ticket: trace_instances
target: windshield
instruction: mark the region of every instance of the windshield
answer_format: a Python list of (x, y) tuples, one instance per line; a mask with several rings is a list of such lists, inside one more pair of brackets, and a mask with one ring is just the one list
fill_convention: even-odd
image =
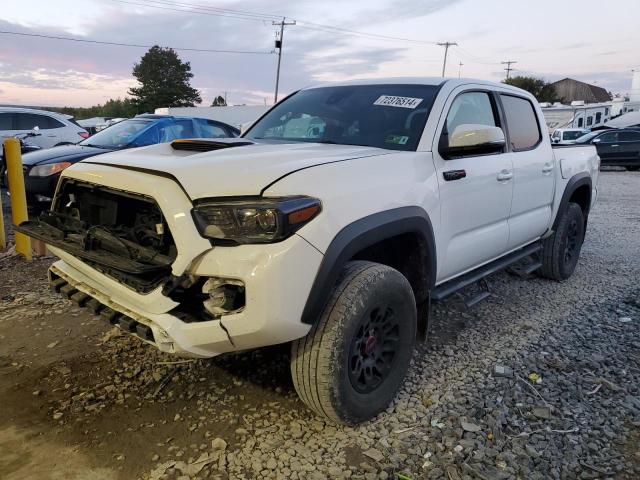
[(263, 139), (292, 142), (312, 142), (370, 146), (396, 150), (415, 150), (417, 146), (438, 88), (437, 86), (412, 85), (358, 85), (350, 86), (314, 88), (297, 92), (273, 108), (252, 127), (243, 137), (250, 139)]
[(585, 135), (586, 131), (565, 131), (563, 134), (563, 139), (566, 140), (575, 140), (579, 138), (584, 135)]
[(602, 132), (592, 132), (585, 134), (576, 139), (576, 143), (586, 143), (590, 141), (597, 135)]
[(133, 142), (140, 132), (151, 124), (153, 120), (137, 119), (131, 119), (122, 121), (108, 127), (83, 141), (79, 142), (80, 145), (93, 146), (101, 148), (118, 149), (127, 147)]

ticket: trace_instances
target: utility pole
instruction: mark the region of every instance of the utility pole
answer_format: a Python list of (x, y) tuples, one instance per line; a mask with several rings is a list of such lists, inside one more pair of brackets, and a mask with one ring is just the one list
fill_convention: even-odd
[(437, 45), (446, 47), (445, 48), (444, 59), (443, 63), (442, 76), (443, 78), (445, 75), (446, 65), (448, 50), (450, 46), (457, 46), (457, 42), (443, 42), (441, 43), (437, 43)]
[(505, 69), (507, 73), (506, 76), (507, 79), (509, 79), (511, 71), (515, 69), (511, 68), (511, 65), (517, 63), (517, 61), (509, 60), (508, 61), (504, 61), (500, 63), (503, 64), (507, 65), (507, 67)]
[(461, 75), (461, 69), (464, 64), (461, 62), (459, 62), (459, 69), (458, 76), (460, 79)]
[(272, 24), (280, 26), (280, 30), (279, 35), (276, 39), (275, 43), (275, 47), (278, 51), (278, 56), (277, 71), (275, 88), (274, 101), (274, 105), (278, 100), (278, 94), (281, 62), (283, 42), (284, 27), (290, 25), (296, 25), (296, 21), (286, 22), (286, 18), (284, 16), (281, 22), (277, 22), (273, 21)]

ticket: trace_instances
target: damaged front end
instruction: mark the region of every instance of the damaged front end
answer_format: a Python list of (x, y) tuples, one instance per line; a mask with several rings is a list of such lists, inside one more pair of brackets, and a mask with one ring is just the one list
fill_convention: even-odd
[(140, 293), (148, 293), (171, 278), (171, 266), (178, 254), (172, 235), (160, 209), (152, 198), (72, 179), (64, 179), (58, 189), (51, 211), (44, 212), (39, 218), (21, 223), (16, 230), (60, 249), (80, 259), (97, 270)]

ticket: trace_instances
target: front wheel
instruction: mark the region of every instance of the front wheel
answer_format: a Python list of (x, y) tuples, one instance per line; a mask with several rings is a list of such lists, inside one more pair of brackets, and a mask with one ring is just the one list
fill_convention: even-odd
[(576, 268), (584, 238), (584, 230), (585, 221), (581, 207), (577, 203), (570, 202), (563, 212), (559, 212), (560, 217), (555, 232), (549, 237), (543, 241), (542, 260), (542, 266), (539, 272), (544, 277), (560, 281), (569, 278)]
[(371, 418), (386, 408), (396, 394), (408, 369), (412, 354), (416, 333), (416, 307), (414, 295), (408, 280), (398, 271), (385, 265), (362, 261), (353, 261), (346, 265), (319, 319), (307, 335), (292, 343), (291, 372), (297, 393), (307, 406), (318, 414), (336, 423), (356, 424)]

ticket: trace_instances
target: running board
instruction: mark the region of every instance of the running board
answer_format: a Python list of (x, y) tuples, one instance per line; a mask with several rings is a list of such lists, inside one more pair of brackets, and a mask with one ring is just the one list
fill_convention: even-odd
[(526, 278), (530, 275), (537, 270), (542, 267), (542, 263), (539, 261), (535, 261), (520, 268), (511, 268), (508, 272), (512, 273), (521, 278)]
[(513, 264), (523, 259), (540, 251), (543, 246), (539, 243), (534, 243), (498, 259), (461, 276), (435, 287), (431, 292), (431, 299), (438, 301), (442, 300), (462, 289), (480, 280), (489, 275), (504, 269)]

